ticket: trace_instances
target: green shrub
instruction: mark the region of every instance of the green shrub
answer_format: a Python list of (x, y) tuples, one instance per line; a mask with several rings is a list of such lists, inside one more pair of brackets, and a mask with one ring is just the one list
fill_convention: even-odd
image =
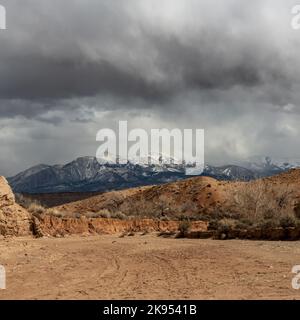
[(119, 212), (115, 212), (117, 213), (111, 213), (111, 218), (116, 219), (122, 220), (126, 220), (128, 219), (127, 215), (123, 214), (125, 213)]
[(191, 222), (188, 220), (184, 220), (179, 223), (178, 229), (181, 235), (186, 235), (189, 231), (191, 227)]
[(46, 209), (42, 206), (39, 204), (35, 203), (31, 203), (27, 210), (34, 215), (41, 215), (46, 212)]
[(161, 221), (170, 221), (170, 218), (167, 216), (162, 216), (158, 219)]
[(48, 215), (54, 216), (58, 218), (60, 218), (64, 217), (64, 214), (56, 209), (50, 208), (48, 209), (47, 209), (45, 213)]
[(289, 215), (288, 216), (282, 217), (280, 220), (280, 226), (284, 228), (292, 227), (296, 227), (299, 224), (297, 218), (295, 216)]
[(218, 231), (221, 232), (225, 233), (236, 228), (237, 221), (233, 219), (227, 218), (225, 218), (218, 221), (217, 228)]
[(97, 214), (96, 213), (94, 217), (109, 218), (111, 218), (111, 214), (109, 210), (107, 209), (104, 209), (100, 210)]
[(262, 229), (269, 229), (276, 228), (280, 226), (280, 221), (277, 219), (264, 219), (266, 220), (262, 220), (258, 222), (255, 226)]

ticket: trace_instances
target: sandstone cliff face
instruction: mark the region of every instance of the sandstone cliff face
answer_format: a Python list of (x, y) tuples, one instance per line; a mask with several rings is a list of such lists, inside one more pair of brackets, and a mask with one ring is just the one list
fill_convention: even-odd
[(0, 235), (8, 236), (23, 236), (32, 234), (31, 229), (31, 225), (32, 221), (31, 216), (27, 211), (15, 203), (15, 198), (13, 193), (7, 182), (7, 181), (4, 177), (0, 177)]
[[(110, 234), (116, 234), (126, 232), (177, 232), (180, 222), (178, 221), (163, 221), (148, 219), (123, 220), (98, 218), (90, 219), (83, 216), (79, 219), (75, 219), (69, 218), (63, 219), (51, 216), (44, 216), (39, 221), (35, 221), (36, 231), (36, 235), (48, 236), (67, 235)], [(191, 223), (191, 231), (207, 231), (207, 223), (202, 221), (197, 221)]]

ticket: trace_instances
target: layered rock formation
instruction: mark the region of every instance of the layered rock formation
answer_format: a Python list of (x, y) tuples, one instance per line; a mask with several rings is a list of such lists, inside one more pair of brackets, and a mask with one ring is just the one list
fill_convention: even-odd
[(15, 203), (15, 198), (13, 193), (7, 182), (7, 181), (4, 177), (0, 177), (0, 235), (7, 236), (23, 236), (32, 234), (31, 230), (31, 226), (32, 222), (31, 215), (24, 209)]
[[(78, 219), (69, 218), (63, 219), (51, 216), (43, 216), (39, 221), (35, 221), (35, 226), (37, 226), (37, 230), (36, 235), (49, 236), (61, 236), (78, 234), (76, 235), (103, 234), (115, 234), (127, 232), (178, 232), (180, 221), (162, 221), (150, 219), (119, 220), (117, 219), (106, 219), (100, 218), (90, 219), (83, 216)], [(201, 221), (196, 221), (191, 223), (191, 231), (207, 231), (207, 222)]]

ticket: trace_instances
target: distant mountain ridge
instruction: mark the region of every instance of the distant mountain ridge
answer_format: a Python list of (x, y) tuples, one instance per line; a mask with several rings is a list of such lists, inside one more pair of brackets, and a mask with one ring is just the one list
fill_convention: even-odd
[[(8, 178), (9, 183), (15, 192), (22, 193), (45, 193), (68, 192), (88, 192), (105, 191), (129, 188), (145, 185), (165, 183), (188, 178), (185, 174), (186, 165), (182, 164), (170, 163), (162, 159), (159, 164), (137, 163), (127, 162), (127, 164), (121, 164), (107, 163), (99, 161), (94, 157), (80, 157), (73, 161), (64, 165), (49, 165), (41, 164), (28, 169), (20, 173), (13, 177)], [(300, 166), (300, 162), (277, 162), (268, 157), (260, 159), (243, 161), (237, 164), (233, 165), (216, 166), (206, 165), (202, 176), (207, 176), (215, 178), (219, 180), (242, 180), (246, 181), (262, 177), (274, 175)]]

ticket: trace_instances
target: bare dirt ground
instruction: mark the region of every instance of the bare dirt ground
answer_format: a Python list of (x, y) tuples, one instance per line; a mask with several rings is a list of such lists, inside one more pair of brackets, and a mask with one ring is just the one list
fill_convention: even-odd
[(292, 266), (300, 263), (300, 242), (274, 242), (235, 240), (225, 241), (189, 239), (164, 239), (153, 235), (137, 236), (120, 238), (116, 235), (110, 236), (72, 237), (55, 239), (45, 238), (40, 239), (24, 238), (13, 238), (0, 241), (0, 263), (6, 267), (7, 275), (7, 290), (0, 290), (0, 299), (264, 299), (300, 299), (300, 292), (291, 288)]

